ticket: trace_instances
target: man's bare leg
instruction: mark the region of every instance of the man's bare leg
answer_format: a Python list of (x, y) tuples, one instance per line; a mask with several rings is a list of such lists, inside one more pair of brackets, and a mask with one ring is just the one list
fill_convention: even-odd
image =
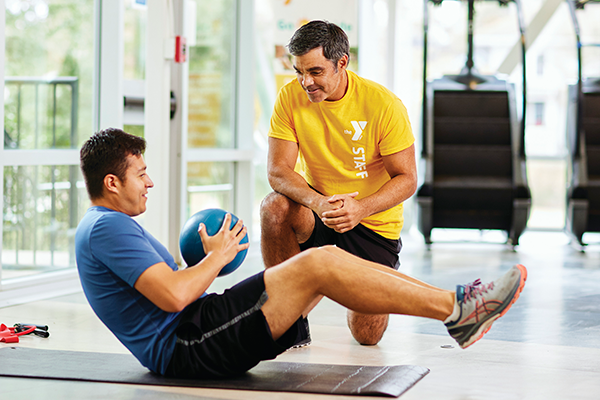
[[(333, 246), (329, 246), (325, 247), (322, 247), (323, 251), (326, 251), (335, 256), (341, 258), (350, 262), (355, 262), (357, 257), (350, 253), (346, 251), (342, 251), (338, 248)], [(375, 267), (383, 272), (388, 272), (392, 275), (397, 275), (399, 272), (393, 269), (372, 261), (361, 259), (361, 264), (369, 266)], [(446, 292), (446, 290), (442, 289), (410, 276), (402, 273), (400, 274), (403, 278), (411, 282), (421, 286), (435, 290)]]
[(309, 239), (314, 227), (314, 218), (311, 210), (276, 192), (272, 192), (263, 199), (260, 212), (261, 222), (261, 249), (264, 265), (267, 268), (277, 265), (299, 253), (300, 253), (299, 243), (303, 243)]
[[(311, 210), (276, 192), (272, 192), (263, 199), (260, 210), (261, 224), (261, 251), (265, 268), (269, 268), (277, 265), (300, 253), (299, 243), (303, 243), (310, 238), (315, 225), (314, 217)], [(319, 296), (312, 301), (303, 311), (302, 316), (306, 317), (323, 297)]]
[(274, 338), (278, 339), (299, 317), (308, 305), (321, 296), (326, 296), (348, 308), (364, 314), (405, 314), (437, 319), (443, 321), (452, 313), (455, 300), (454, 292), (418, 284), (400, 272), (355, 257), (337, 256), (346, 252), (331, 246), (317, 249), (310, 249), (277, 266), (267, 269), (264, 276), (265, 284), (269, 299), (262, 308)]
[[(263, 201), (261, 205), (261, 250), (265, 267), (270, 268), (300, 253), (299, 243), (303, 243), (308, 240), (314, 228), (314, 217), (311, 210), (276, 192), (271, 192)], [(374, 345), (380, 341), (388, 325), (389, 316), (385, 314), (381, 315), (367, 315), (348, 310), (347, 319), (349, 328), (356, 341), (364, 345)], [(319, 303), (321, 297), (319, 297), (302, 312), (304, 317)]]
[[(349, 310), (347, 312), (347, 320), (348, 326), (352, 334), (356, 341), (363, 345), (375, 345), (381, 340), (388, 325), (389, 318), (389, 314), (373, 315), (364, 314)], [(412, 277), (404, 276), (410, 281), (424, 287), (428, 287), (435, 290), (442, 290)], [(352, 260), (352, 254), (345, 252), (341, 252), (324, 248), (328, 251), (330, 251), (337, 256), (348, 260)], [(366, 263), (375, 264), (374, 262), (365, 260)]]

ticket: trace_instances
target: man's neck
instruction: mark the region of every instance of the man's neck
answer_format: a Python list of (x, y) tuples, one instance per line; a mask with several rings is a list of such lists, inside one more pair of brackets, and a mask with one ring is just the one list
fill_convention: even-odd
[(341, 87), (342, 85), (344, 89), (342, 95), (333, 99), (327, 99), (324, 101), (338, 101), (344, 98), (348, 90), (349, 84), (349, 80), (347, 71), (344, 67), (342, 70), (337, 73), (341, 73), (343, 74), (342, 81), (340, 85)]
[(97, 206), (102, 207), (116, 211), (121, 211), (111, 203), (108, 199), (104, 198), (100, 198), (100, 199), (91, 200), (91, 205), (93, 206)]

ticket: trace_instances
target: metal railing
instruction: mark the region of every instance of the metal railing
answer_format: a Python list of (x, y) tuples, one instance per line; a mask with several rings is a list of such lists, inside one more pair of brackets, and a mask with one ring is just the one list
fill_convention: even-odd
[[(68, 229), (66, 233), (68, 240), (69, 265), (75, 265), (74, 250), (74, 231), (78, 222), (78, 165), (68, 165), (68, 182), (59, 182), (56, 178), (57, 165), (50, 165), (50, 182), (39, 182), (39, 166), (34, 166), (34, 174), (25, 174), (25, 166), (20, 165), (12, 178), (15, 186), (9, 193), (4, 192), (3, 209), (12, 209), (7, 213), (3, 212), (3, 229), (6, 234), (14, 234), (10, 248), (14, 248), (14, 267), (23, 268), (40, 266), (38, 252), (50, 252), (49, 261), (43, 262), (43, 266), (55, 266), (55, 255), (57, 251), (57, 238), (64, 228), (57, 222), (57, 200), (61, 190), (69, 190), (68, 209)], [(77, 77), (60, 77), (52, 78), (30, 77), (5, 77), (5, 86), (10, 89), (16, 87), (16, 120), (10, 131), (4, 130), (4, 151), (18, 151), (22, 149), (22, 143), (25, 118), (33, 119), (33, 139), (29, 145), (37, 149), (45, 135), (52, 135), (46, 142), (51, 150), (57, 147), (57, 131), (58, 107), (57, 90), (60, 85), (69, 86), (71, 97), (69, 137), (70, 147), (74, 149), (77, 145), (78, 104), (78, 89), (79, 82)], [(34, 97), (33, 103), (34, 113), (23, 115), (23, 91), (24, 87), (33, 87)], [(41, 213), (49, 211), (49, 225), (40, 228), (40, 220), (38, 204), (49, 204)], [(48, 87), (51, 100), (48, 109), (41, 105), (40, 87)], [(49, 245), (44, 245), (42, 249), (37, 234), (41, 230), (49, 235)], [(48, 129), (42, 126), (40, 118), (44, 111), (49, 115)], [(29, 262), (23, 261), (20, 253), (31, 253)], [(35, 205), (26, 210), (26, 203)], [(6, 229), (5, 223), (9, 223), (13, 226)], [(9, 239), (5, 236), (3, 240), (7, 245)], [(8, 251), (7, 247), (3, 245), (3, 251)], [(12, 165), (3, 164), (4, 168)], [(8, 180), (4, 173), (5, 183)]]

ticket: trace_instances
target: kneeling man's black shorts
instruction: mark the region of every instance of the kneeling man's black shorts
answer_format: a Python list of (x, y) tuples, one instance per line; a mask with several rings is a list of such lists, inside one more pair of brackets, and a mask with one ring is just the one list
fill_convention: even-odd
[(309, 239), (300, 245), (301, 251), (314, 247), (318, 247), (326, 245), (335, 245), (361, 258), (391, 267), (397, 270), (400, 267), (399, 256), (402, 246), (401, 239), (395, 240), (386, 238), (382, 236), (361, 224), (349, 231), (344, 233), (339, 233), (324, 225), (321, 219), (314, 211), (315, 227)]
[(268, 299), (263, 278), (263, 271), (239, 283), (221, 294), (210, 294), (196, 301), (186, 308), (176, 331), (177, 339), (174, 352), (166, 372), (166, 376), (186, 378), (217, 378), (238, 375), (257, 365), (260, 361), (273, 359), (293, 345), (299, 337), (308, 338), (308, 333), (301, 317), (279, 340), (273, 340), (270, 329), (261, 308)]

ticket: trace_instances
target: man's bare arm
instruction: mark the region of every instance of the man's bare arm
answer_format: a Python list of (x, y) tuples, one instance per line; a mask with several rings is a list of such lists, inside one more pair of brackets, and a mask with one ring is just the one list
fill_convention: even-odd
[(207, 256), (197, 264), (182, 270), (174, 271), (164, 262), (157, 263), (144, 271), (136, 281), (134, 288), (141, 293), (158, 307), (167, 312), (179, 312), (201, 296), (209, 287), (223, 267), (234, 259), (238, 252), (248, 248), (249, 243), (239, 244), (248, 231), (241, 220), (230, 230), (231, 217), (228, 213), (224, 220), (223, 226), (219, 232), (213, 236), (208, 236), (202, 223), (199, 231)]
[(269, 182), (273, 190), (288, 197), (288, 198), (311, 209), (320, 215), (325, 211), (334, 209), (341, 206), (341, 202), (328, 202), (328, 198), (311, 189), (303, 177), (296, 172), (294, 170), (298, 155), (298, 144), (294, 142), (273, 138), (269, 138), (269, 145), (267, 171)]

